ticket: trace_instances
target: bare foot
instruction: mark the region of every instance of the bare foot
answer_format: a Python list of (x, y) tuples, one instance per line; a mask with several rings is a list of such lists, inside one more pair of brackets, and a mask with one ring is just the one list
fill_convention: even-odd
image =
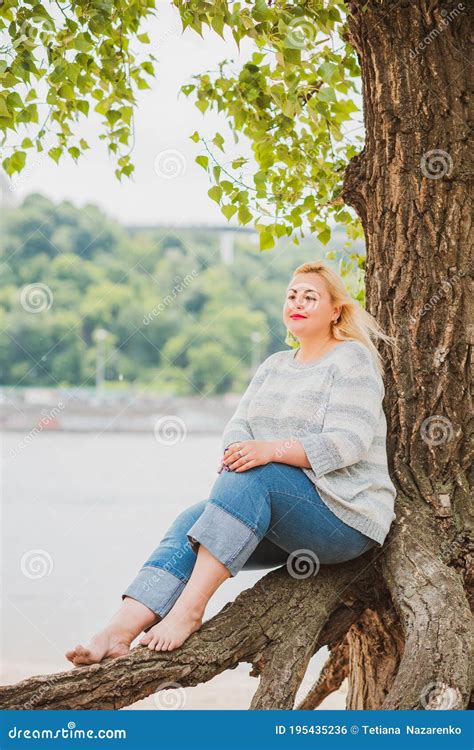
[(151, 650), (172, 650), (182, 645), (187, 638), (201, 627), (202, 623), (202, 611), (191, 611), (190, 609), (175, 605), (165, 617), (160, 622), (155, 625), (140, 639), (139, 644), (147, 646)]
[(125, 655), (130, 651), (130, 645), (135, 635), (118, 629), (115, 627), (108, 626), (94, 636), (87, 647), (80, 645), (65, 653), (66, 658), (76, 666), (81, 665), (87, 665), (100, 662), (107, 657), (117, 657)]

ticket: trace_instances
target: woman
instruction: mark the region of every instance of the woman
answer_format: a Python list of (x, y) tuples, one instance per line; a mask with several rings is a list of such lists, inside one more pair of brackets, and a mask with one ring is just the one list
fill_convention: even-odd
[(208, 500), (197, 502), (180, 514), (124, 593), (121, 606), (108, 625), (85, 647), (79, 645), (65, 655), (76, 666), (126, 654), (136, 636), (145, 631), (139, 643), (155, 650), (174, 650), (200, 627), (208, 600), (224, 580), (244, 569), (272, 568), (309, 555), (316, 564), (334, 564), (354, 559), (374, 546), (382, 547), (393, 520), (396, 491), (388, 473), (386, 450), (386, 420), (382, 405), (384, 390), (380, 357), (370, 337), (391, 340), (379, 329), (375, 319), (348, 296), (341, 278), (321, 261), (298, 266), (288, 287), (283, 312), (284, 325), (299, 342), (299, 348), (274, 352), (259, 366), (222, 435), (223, 458)]

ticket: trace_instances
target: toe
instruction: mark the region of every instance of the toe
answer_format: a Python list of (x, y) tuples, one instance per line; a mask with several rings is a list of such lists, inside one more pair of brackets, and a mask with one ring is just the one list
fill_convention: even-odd
[(143, 645), (148, 645), (153, 637), (154, 636), (150, 633), (147, 633), (140, 639), (139, 643)]
[(85, 664), (89, 663), (89, 661), (87, 657), (80, 655), (79, 655), (74, 659), (74, 663), (76, 666), (81, 664)]
[(86, 664), (90, 663), (91, 659), (91, 653), (89, 649), (79, 645), (76, 649), (76, 653), (74, 661), (75, 664)]

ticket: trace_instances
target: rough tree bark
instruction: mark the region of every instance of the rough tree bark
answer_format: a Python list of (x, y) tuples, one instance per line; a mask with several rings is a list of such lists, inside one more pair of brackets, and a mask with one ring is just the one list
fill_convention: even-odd
[[(358, 53), (362, 74), (366, 141), (364, 151), (347, 167), (343, 199), (355, 208), (363, 223), (367, 250), (366, 275), (367, 308), (389, 334), (397, 338), (398, 349), (386, 353), (386, 394), (384, 405), (389, 426), (388, 445), (391, 473), (398, 491), (396, 533), (385, 548), (381, 564), (383, 583), (397, 614), (396, 620), (382, 611), (364, 615), (362, 627), (350, 633), (351, 673), (348, 708), (412, 708), (434, 705), (457, 708), (467, 704), (472, 683), (472, 644), (467, 633), (472, 621), (468, 600), (472, 585), (472, 437), (471, 360), (474, 330), (470, 254), (472, 239), (469, 185), (468, 98), (470, 76), (469, 5), (438, 0), (385, 0), (364, 5), (362, 0), (351, 0), (347, 37)], [(380, 682), (389, 693), (382, 699)]]
[(396, 518), (382, 551), (372, 550), (353, 562), (320, 568), (318, 576), (295, 580), (284, 568), (270, 573), (226, 607), (173, 653), (153, 653), (139, 646), (129, 656), (49, 676), (33, 677), (16, 685), (0, 688), (0, 705), (4, 708), (119, 708), (172, 685), (194, 686), (241, 662), (249, 662), (260, 681), (251, 709), (292, 708), (309, 660), (324, 644), (330, 647), (330, 656), (317, 682), (297, 708), (314, 708), (348, 676), (348, 709), (461, 709), (469, 706), (473, 680), (472, 564), (474, 557), (472, 534), (472, 410), (470, 374), (474, 328), (469, 257), (471, 235), (468, 182), (469, 5), (441, 0), (368, 0), (348, 0), (348, 39), (358, 52), (362, 73), (366, 143), (363, 152), (348, 165), (342, 197), (361, 216), (367, 247), (366, 282), (367, 308), (397, 341), (397, 349), (384, 348), (389, 465), (397, 491)]

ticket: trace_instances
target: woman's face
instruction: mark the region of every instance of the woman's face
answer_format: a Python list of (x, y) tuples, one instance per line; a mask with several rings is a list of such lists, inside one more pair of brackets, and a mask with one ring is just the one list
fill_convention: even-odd
[(286, 291), (286, 297), (283, 312), (283, 319), (286, 327), (298, 339), (310, 339), (317, 333), (330, 334), (331, 321), (338, 317), (342, 307), (336, 307), (332, 303), (323, 278), (316, 273), (299, 273), (294, 276), (290, 282)]

